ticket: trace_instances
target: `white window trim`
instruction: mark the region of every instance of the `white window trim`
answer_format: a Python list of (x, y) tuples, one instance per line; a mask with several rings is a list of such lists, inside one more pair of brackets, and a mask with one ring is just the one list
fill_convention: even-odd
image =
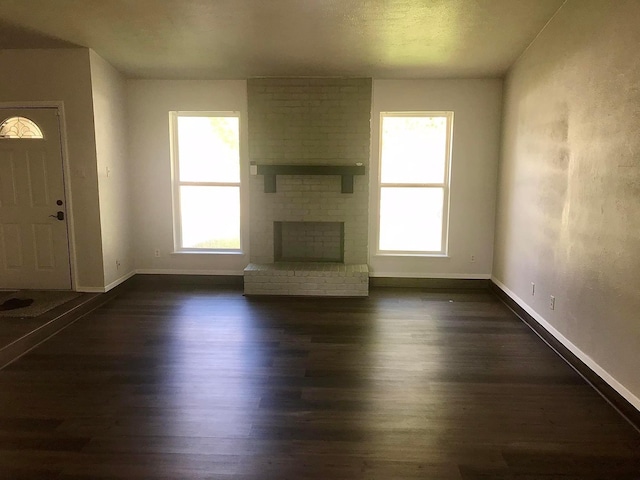
[[(378, 134), (379, 138), (377, 166), (376, 207), (375, 238), (375, 256), (384, 257), (448, 257), (449, 218), (450, 208), (450, 194), (453, 128), (454, 111), (380, 111)], [(382, 168), (382, 147), (383, 137), (382, 133), (383, 117), (414, 117), (445, 117), (447, 121), (447, 130), (444, 177), (444, 183), (417, 183), (413, 184), (399, 183), (383, 183), (381, 178)], [(380, 250), (380, 217), (381, 191), (382, 187), (421, 188), (443, 188), (443, 209), (441, 251), (410, 251)]]
[(241, 112), (237, 111), (169, 111), (169, 117), (171, 168), (172, 210), (174, 249), (173, 254), (194, 254), (237, 255), (245, 253), (244, 246), (245, 235), (243, 231), (243, 221), (240, 217), (240, 248), (236, 249), (186, 248), (182, 246), (182, 231), (181, 218), (180, 189), (181, 185), (198, 186), (231, 186), (239, 188), (241, 218), (244, 212), (243, 203), (244, 197), (243, 192), (242, 151), (240, 151), (240, 180), (236, 182), (179, 182), (179, 148), (177, 123), (178, 117), (192, 116), (197, 117), (238, 117), (240, 150), (242, 142), (242, 121)]

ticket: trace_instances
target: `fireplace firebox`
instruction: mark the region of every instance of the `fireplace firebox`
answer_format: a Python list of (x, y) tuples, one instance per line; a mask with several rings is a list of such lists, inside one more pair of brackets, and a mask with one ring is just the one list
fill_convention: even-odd
[(310, 222), (306, 221), (294, 222), (276, 221), (274, 225), (274, 261), (279, 262), (344, 262), (344, 222)]

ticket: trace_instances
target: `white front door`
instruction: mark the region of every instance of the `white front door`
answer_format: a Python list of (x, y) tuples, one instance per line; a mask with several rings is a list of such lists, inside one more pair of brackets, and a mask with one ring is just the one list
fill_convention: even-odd
[[(0, 288), (23, 289), (52, 289), (71, 290), (71, 279), (66, 205), (58, 108), (0, 109), (0, 127), (8, 118), (23, 117), (35, 123), (42, 133), (42, 138), (7, 138), (13, 134), (5, 129), (5, 136), (0, 136)], [(22, 130), (23, 122), (11, 131)]]

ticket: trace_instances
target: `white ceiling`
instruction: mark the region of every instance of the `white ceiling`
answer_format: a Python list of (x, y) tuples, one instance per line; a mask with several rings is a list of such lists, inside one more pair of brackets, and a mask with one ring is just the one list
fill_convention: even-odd
[(243, 78), (259, 76), (370, 76), (378, 78), (465, 77), (502, 76), (566, 0), (0, 0), (0, 48), (39, 48), (81, 46), (92, 48), (128, 77), (147, 78)]

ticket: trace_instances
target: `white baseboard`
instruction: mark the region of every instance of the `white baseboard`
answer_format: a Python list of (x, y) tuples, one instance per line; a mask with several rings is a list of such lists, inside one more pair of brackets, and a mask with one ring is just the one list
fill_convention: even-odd
[(104, 293), (106, 292), (105, 287), (92, 287), (76, 286), (75, 291), (81, 293)]
[(167, 269), (166, 269), (139, 269), (134, 272), (137, 274), (147, 274), (170, 275), (207, 275), (230, 276), (243, 276), (243, 271), (219, 270), (212, 271), (196, 270)]
[(104, 287), (90, 287), (76, 286), (75, 291), (83, 293), (105, 293), (109, 291), (133, 277), (136, 273), (136, 271), (132, 271), (128, 273), (117, 279)]
[(399, 272), (370, 272), (369, 277), (390, 278), (405, 278), (428, 279), (476, 279), (487, 280), (491, 279), (491, 274), (454, 273), (454, 274), (445, 273), (437, 274), (430, 274)]
[(132, 271), (127, 274), (119, 278), (105, 287), (105, 292), (107, 292), (111, 290), (131, 278), (136, 274), (136, 271)]
[(527, 313), (558, 341), (588, 367), (631, 404), (640, 411), (640, 399), (632, 393), (596, 362), (591, 357), (581, 350), (557, 330), (547, 321), (517, 295), (492, 275), (491, 280)]

